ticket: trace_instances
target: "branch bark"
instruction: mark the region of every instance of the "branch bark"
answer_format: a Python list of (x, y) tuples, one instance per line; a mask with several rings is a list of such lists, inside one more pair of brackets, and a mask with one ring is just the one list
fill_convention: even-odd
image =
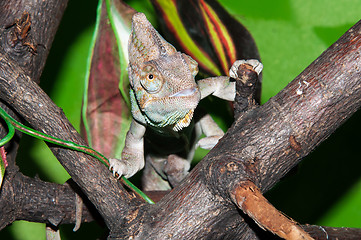
[[(68, 1), (66, 0), (54, 1), (56, 0), (45, 1), (31, 0), (33, 1), (21, 0), (0, 1), (0, 21), (1, 25), (0, 36), (0, 42), (2, 47), (0, 50), (1, 53), (7, 55), (11, 60), (16, 62), (32, 80), (38, 83), (54, 38), (55, 34), (57, 30)], [(17, 19), (21, 18), (24, 12), (29, 13), (31, 22), (29, 33), (29, 41), (35, 45), (37, 49), (37, 53), (35, 54), (29, 52), (28, 47), (20, 43), (14, 44), (12, 41), (11, 33), (14, 27), (10, 27), (15, 21)]]
[[(0, 229), (2, 229), (9, 224), (16, 220), (24, 220), (50, 224), (54, 226), (58, 226), (61, 224), (75, 223), (75, 191), (68, 185), (61, 185), (53, 183), (44, 182), (39, 179), (35, 179), (27, 177), (18, 172), (8, 172), (1, 190), (0, 207)], [(88, 201), (87, 203), (83, 208), (82, 221), (89, 222), (94, 220), (93, 214), (101, 221), (101, 220), (94, 208)], [(91, 209), (92, 213), (88, 210)]]
[[(361, 101), (360, 63), (361, 23), (359, 22), (326, 51), (282, 91), (262, 106), (249, 109), (245, 112), (239, 114), (233, 125), (219, 143), (192, 171), (180, 185), (154, 205), (145, 204), (126, 191), (121, 184), (114, 179), (109, 171), (96, 160), (84, 154), (49, 145), (54, 154), (99, 211), (110, 231), (109, 239), (121, 239), (135, 237), (142, 239), (164, 239), (180, 237), (186, 239), (204, 238), (219, 239), (259, 239), (259, 228), (248, 216), (240, 212), (234, 200), (234, 193), (241, 181), (253, 182), (263, 193), (268, 190), (307, 154), (324, 140), (360, 107)], [(0, 38), (5, 47), (0, 52), (0, 97), (36, 129), (53, 136), (81, 144), (86, 144), (66, 118), (61, 110), (55, 106), (34, 81), (38, 81), (46, 54), (41, 52), (40, 47), (38, 55), (32, 55), (20, 43), (14, 47), (9, 46), (9, 29), (5, 29)], [(51, 30), (49, 40), (46, 36), (35, 40), (45, 45), (44, 52), (48, 51), (55, 32)], [(12, 14), (8, 13), (0, 14), (10, 19), (19, 18), (25, 8)], [(34, 29), (59, 23), (50, 21), (42, 21), (38, 27), (33, 19)], [(25, 63), (14, 54), (25, 55)], [(61, 6), (52, 1), (48, 7)], [(40, 64), (40, 71), (36, 67), (35, 62)], [(0, 9), (7, 9), (4, 2)], [(11, 52), (19, 49), (19, 53)], [(39, 12), (33, 16), (40, 16)]]
[(361, 235), (361, 229), (357, 228), (342, 228), (326, 227), (311, 225), (305, 225), (301, 227), (316, 239), (318, 240), (339, 239), (348, 240), (359, 239)]

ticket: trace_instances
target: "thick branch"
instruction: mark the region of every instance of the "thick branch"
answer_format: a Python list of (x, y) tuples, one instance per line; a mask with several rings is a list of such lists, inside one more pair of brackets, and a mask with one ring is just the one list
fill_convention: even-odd
[[(264, 193), (270, 188), (305, 156), (325, 139), (360, 107), (361, 103), (360, 60), (359, 56), (361, 43), (361, 23), (359, 22), (333, 45), (308, 67), (293, 81), (278, 94), (261, 107), (250, 110), (237, 119), (225, 136), (206, 158), (203, 164), (207, 164), (206, 170), (213, 173), (217, 166), (221, 165), (225, 171), (216, 172), (217, 177), (208, 173), (209, 181), (215, 178), (221, 181), (214, 186), (227, 185), (231, 179), (242, 179), (255, 181)], [(225, 168), (232, 162), (236, 165), (238, 171), (230, 171)], [(218, 187), (214, 191), (219, 191)]]
[[(221, 157), (233, 160), (243, 165), (249, 178), (256, 182), (263, 192), (270, 188), (305, 156), (323, 141), (360, 107), (361, 103), (361, 72), (360, 68), (361, 22), (359, 22), (343, 36), (308, 67), (294, 80), (279, 93), (260, 108), (252, 110), (236, 121), (234, 125), (227, 134), (229, 138), (221, 142), (209, 157), (216, 155), (219, 150), (226, 146), (227, 153)], [(232, 137), (242, 136), (237, 139)]]
[[(1, 46), (0, 53), (12, 60), (13, 64), (18, 66), (31, 77), (32, 80), (38, 82), (47, 58), (54, 37), (67, 4), (67, 0), (56, 1), (52, 0), (46, 1), (10, 0), (10, 1), (0, 1), (0, 40)], [(17, 134), (11, 143), (6, 146), (8, 162), (9, 164), (2, 189), (0, 202), (3, 219), (1, 227), (3, 227), (14, 220), (23, 218), (29, 220), (45, 222), (49, 220), (39, 218), (39, 216), (51, 218), (56, 218), (56, 216), (52, 216), (43, 208), (36, 208), (40, 214), (28, 216), (23, 206), (28, 210), (32, 207), (21, 205), (26, 203), (26, 198), (31, 199), (38, 204), (38, 207), (42, 204), (41, 197), (47, 198), (48, 195), (41, 196), (37, 195), (45, 186), (56, 191), (61, 191), (51, 184), (50, 187), (38, 180), (33, 180), (23, 177), (18, 171), (15, 162), (19, 139), (21, 135)], [(28, 16), (22, 25), (19, 21), (23, 16)], [(1, 127), (0, 131), (2, 136), (8, 129)], [(15, 119), (20, 120), (15, 114), (11, 114)], [(59, 208), (53, 203), (55, 211)], [(65, 216), (65, 223), (69, 217)], [(45, 211), (41, 215), (40, 210)], [(38, 198), (38, 202), (33, 200)], [(68, 213), (64, 213), (63, 215), (69, 215)], [(11, 113), (13, 111), (6, 109)], [(14, 201), (9, 204), (9, 201)], [(3, 72), (0, 74), (7, 74)], [(23, 195), (19, 194), (20, 191)]]
[[(33, 179), (25, 176), (18, 172), (15, 175), (11, 172), (7, 172), (1, 191), (0, 206), (0, 229), (1, 229), (16, 220), (24, 220), (51, 224), (57, 226), (60, 224), (75, 223), (75, 191), (68, 185), (62, 185), (44, 182), (38, 179)], [(93, 221), (94, 219), (87, 207), (84, 206), (82, 220), (86, 222)], [(90, 208), (92, 208), (91, 205), (87, 204)]]
[[(33, 81), (38, 82), (47, 58), (53, 40), (63, 14), (67, 5), (67, 0), (63, 0), (59, 1), (55, 0), (43, 1), (31, 0), (11, 0), (7, 1), (0, 1), (0, 42), (1, 46), (0, 51), (1, 56), (5, 55), (15, 63), (19, 67), (30, 76)], [(10, 168), (15, 167), (15, 159), (18, 141), (21, 135), (19, 133), (12, 143), (7, 147), (8, 153), (12, 155), (10, 159)], [(10, 115), (19, 121), (19, 117), (7, 107), (6, 108)], [(18, 23), (19, 19), (27, 14), (29, 17), (25, 20), (23, 25)], [(1, 127), (0, 132), (1, 135), (7, 133), (7, 128)], [(32, 52), (26, 43), (33, 45), (36, 50)], [(21, 34), (15, 30), (22, 30)]]
[[(16, 62), (29, 76), (33, 81), (38, 82), (44, 66), (56, 32), (63, 14), (67, 5), (68, 0), (50, 0), (46, 1), (34, 0), (10, 0), (6, 1), (0, 1), (0, 21), (1, 25), (0, 30), (0, 41), (1, 45), (0, 52), (9, 56), (11, 60)], [(32, 53), (27, 46), (18, 41), (17, 43), (12, 40), (12, 33), (15, 27), (11, 25), (22, 16), (24, 12), (29, 12), (31, 24), (28, 34), (27, 41), (33, 44), (37, 49), (36, 54)]]

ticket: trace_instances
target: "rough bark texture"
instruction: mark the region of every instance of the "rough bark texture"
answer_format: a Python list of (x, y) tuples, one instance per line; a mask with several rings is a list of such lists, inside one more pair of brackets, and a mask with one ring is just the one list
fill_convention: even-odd
[[(2, 187), (0, 202), (0, 230), (8, 224), (16, 220), (28, 220), (30, 219), (35, 222), (46, 223), (56, 226), (63, 224), (75, 223), (75, 192), (67, 185), (61, 185), (45, 182), (38, 179), (33, 179), (25, 176), (18, 172), (14, 176), (6, 177)], [(87, 222), (94, 221), (93, 217), (86, 207), (84, 206), (83, 210), (82, 221)], [(93, 208), (90, 203), (86, 206)], [(97, 215), (97, 212), (93, 209), (93, 213)]]
[[(58, 1), (52, 0), (48, 1), (34, 0), (31, 1), (23, 0), (0, 1), (0, 17), (1, 29), (0, 42), (2, 47), (0, 50), (2, 54), (8, 55), (11, 60), (17, 62), (17, 63), (33, 81), (38, 82), (46, 61), (46, 57), (49, 52), (56, 32), (67, 4), (67, 0), (62, 0)], [(11, 37), (11, 33), (15, 27), (9, 27), (18, 19), (22, 16), (25, 11), (31, 15), (31, 23), (29, 33), (29, 41), (35, 45), (37, 49), (37, 53), (35, 54), (29, 51), (28, 47), (20, 43), (12, 44)]]
[[(268, 239), (272, 236), (264, 232), (246, 215), (241, 212), (234, 202), (234, 191), (240, 182), (247, 181), (253, 182), (262, 192), (266, 192), (306, 155), (324, 140), (360, 107), (361, 101), (360, 61), (361, 39), (361, 23), (359, 22), (326, 51), (301, 74), (278, 94), (261, 107), (242, 108), (247, 112), (239, 111), (233, 125), (219, 143), (192, 171), (180, 185), (154, 205), (148, 205), (127, 192), (120, 183), (116, 181), (109, 171), (96, 160), (84, 154), (54, 146), (49, 146), (54, 154), (94, 205), (101, 215), (110, 231), (109, 239), (127, 239), (132, 237), (142, 239), (168, 239), (172, 238), (193, 239)], [(58, 24), (66, 3), (61, 1), (40, 1), (28, 2), (2, 1), (0, 5), (0, 20), (2, 24), (0, 39), (3, 47), (0, 51), (0, 99), (5, 102), (34, 128), (53, 136), (83, 144), (85, 143), (66, 118), (63, 113), (36, 84), (38, 80)], [(63, 191), (60, 203), (64, 198), (64, 204), (68, 204), (67, 195), (72, 195), (67, 187), (44, 183), (15, 174), (7, 174), (1, 195), (0, 208), (1, 216), (8, 214), (11, 218), (3, 219), (2, 227), (16, 219), (56, 223), (73, 220), (72, 213), (64, 213), (60, 221), (57, 208), (46, 209), (46, 204), (50, 204), (55, 195)], [(38, 54), (33, 54), (21, 42), (11, 47), (11, 28), (5, 28), (22, 15), (25, 10), (33, 16), (30, 33), (35, 42), (43, 44), (45, 48), (38, 46)], [(33, 182), (40, 193), (42, 189), (52, 189), (53, 195), (44, 200), (45, 207), (42, 212), (31, 208), (35, 206), (29, 201), (35, 190), (29, 187), (25, 197), (26, 204), (21, 204), (15, 199), (16, 210), (3, 199), (13, 197), (11, 189), (20, 189)], [(313, 236), (319, 236), (320, 232), (313, 227), (304, 227)], [(340, 230), (324, 228), (321, 233), (327, 232), (331, 235)], [(348, 229), (349, 234), (360, 234), (357, 230)], [(22, 182), (18, 186), (16, 177)]]
[(336, 239), (334, 240), (341, 239), (348, 239), (352, 240), (356, 239), (360, 239), (361, 233), (361, 229), (357, 228), (341, 228), (325, 227), (310, 225), (305, 225), (301, 227), (314, 237), (314, 239), (319, 240), (323, 240)]

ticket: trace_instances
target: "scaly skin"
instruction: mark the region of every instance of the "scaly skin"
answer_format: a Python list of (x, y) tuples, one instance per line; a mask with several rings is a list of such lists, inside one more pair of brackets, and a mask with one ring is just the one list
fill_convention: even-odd
[[(169, 180), (171, 185), (175, 185), (184, 177), (190, 166), (189, 162), (193, 157), (196, 141), (201, 131), (207, 136), (197, 143), (197, 146), (209, 149), (213, 147), (223, 135), (223, 131), (213, 122), (209, 115), (203, 116), (194, 128), (187, 127), (191, 124), (194, 111), (200, 100), (211, 94), (224, 99), (233, 101), (235, 96), (235, 83), (230, 81), (230, 77), (217, 77), (202, 79), (196, 83), (195, 78), (198, 72), (198, 64), (190, 56), (179, 52), (170, 44), (163, 39), (146, 18), (143, 13), (138, 13), (133, 16), (132, 23), (132, 30), (129, 41), (129, 70), (131, 109), (133, 119), (125, 141), (125, 146), (122, 152), (122, 159), (110, 159), (110, 168), (120, 176), (130, 177), (144, 167), (144, 137), (147, 128), (147, 134), (151, 140), (150, 144), (157, 150), (148, 155), (149, 160), (157, 173), (164, 178)], [(252, 65), (258, 68), (258, 74), (262, 69), (262, 65), (256, 60), (250, 60)], [(237, 69), (239, 65), (246, 62), (242, 60), (235, 63), (231, 69)], [(230, 71), (231, 76), (235, 77), (234, 72)], [(197, 133), (191, 132), (195, 129)]]

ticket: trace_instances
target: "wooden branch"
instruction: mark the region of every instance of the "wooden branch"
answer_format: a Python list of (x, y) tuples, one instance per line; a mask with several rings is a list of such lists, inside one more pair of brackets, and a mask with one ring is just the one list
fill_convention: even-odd
[(252, 218), (262, 229), (266, 229), (279, 236), (285, 239), (313, 239), (301, 228), (293, 220), (286, 217), (280, 212), (271, 204), (267, 200), (260, 191), (253, 183), (249, 181), (244, 181), (246, 182), (241, 182), (232, 195), (234, 199), (233, 200), (242, 211)]
[[(5, 55), (13, 61), (30, 76), (33, 81), (38, 82), (46, 61), (53, 40), (63, 14), (67, 5), (67, 0), (52, 0), (46, 1), (24, 0), (10, 0), (8, 1), (0, 1), (0, 42), (1, 46), (0, 51), (1, 55)], [(27, 37), (22, 41), (14, 41), (14, 33), (17, 28), (16, 23), (25, 13), (29, 14), (29, 18), (24, 26), (20, 27), (24, 32)], [(8, 148), (8, 153), (13, 155), (10, 159), (10, 168), (15, 167), (15, 158), (17, 150), (17, 143), (21, 135), (17, 132), (17, 136)], [(24, 44), (25, 41), (34, 45), (37, 49), (36, 53), (29, 51), (29, 47)], [(12, 117), (19, 121), (19, 117), (10, 109), (6, 107)], [(7, 127), (0, 127), (0, 134), (5, 134), (7, 131)]]
[[(1, 47), (0, 52), (6, 55), (20, 66), (30, 78), (32, 80), (38, 83), (54, 38), (63, 14), (67, 5), (68, 0), (51, 0), (47, 1), (25, 0), (9, 0), (7, 1), (0, 1), (0, 41)], [(12, 26), (17, 19), (21, 18), (26, 11), (30, 16), (30, 27), (28, 31), (28, 42), (32, 43), (37, 49), (36, 53), (31, 52), (27, 46), (21, 42), (14, 42), (12, 39), (13, 32), (15, 26)]]
[[(53, 183), (48, 183), (40, 180), (27, 177), (18, 172), (17, 173), (7, 172), (5, 176), (4, 183), (1, 190), (0, 207), (0, 230), (16, 220), (23, 220), (35, 222), (47, 223), (56, 226), (63, 224), (75, 223), (75, 191), (68, 185), (61, 185)], [(83, 208), (82, 221), (87, 222), (95, 220), (93, 216), (95, 214), (100, 221), (101, 219), (92, 205), (87, 201)], [(88, 210), (91, 209), (92, 213)]]
[[(325, 139), (360, 107), (361, 82), (359, 80), (361, 75), (359, 66), (360, 62), (359, 55), (361, 38), (360, 33), (360, 21), (348, 31), (295, 79), (279, 93), (262, 106), (249, 111), (238, 118), (225, 136), (206, 158), (207, 171), (213, 172), (215, 166), (214, 162), (217, 161), (217, 166), (222, 163), (224, 168), (232, 162), (240, 169), (244, 169), (245, 173), (240, 170), (232, 172), (234, 179), (245, 178), (256, 182), (258, 187), (264, 192), (270, 188), (305, 156), (309, 153)], [(229, 171), (217, 172), (218, 178), (224, 181)], [(214, 186), (221, 186), (220, 182)]]
[(330, 240), (334, 239), (351, 240), (360, 239), (361, 233), (361, 229), (359, 228), (342, 228), (326, 227), (311, 225), (302, 225), (304, 226), (300, 226), (311, 235), (314, 239), (321, 240)]
[[(2, 74), (0, 77), (0, 97), (5, 101), (11, 104), (13, 108), (27, 120), (34, 128), (52, 136), (77, 143), (77, 144), (86, 145), (85, 141), (81, 137), (66, 118), (64, 114), (50, 99), (37, 84), (32, 81), (17, 65), (5, 56), (0, 56), (0, 67)], [(110, 228), (111, 222), (119, 218), (118, 212), (126, 213), (139, 204), (133, 201), (134, 199), (111, 174), (110, 171), (97, 160), (84, 154), (67, 149), (51, 146), (53, 153), (79, 186), (83, 189), (85, 193), (94, 204), (105, 219)]]
[[(113, 178), (108, 170), (97, 161), (83, 154), (51, 145), (52, 151), (76, 182), (81, 187), (103, 217), (110, 231), (109, 239), (121, 239), (135, 237), (142, 239), (191, 238), (233, 239), (248, 238), (257, 239), (259, 228), (248, 216), (240, 213), (233, 196), (239, 182), (246, 181), (252, 182), (263, 192), (268, 190), (307, 154), (318, 145), (359, 108), (361, 103), (360, 61), (359, 54), (361, 46), (361, 27), (359, 22), (282, 91), (262, 106), (248, 109), (245, 113), (241, 113), (225, 136), (213, 150), (202, 160), (182, 183), (155, 205), (147, 205), (134, 198)], [(32, 80), (38, 79), (39, 73), (34, 73), (33, 62), (22, 64), (20, 60), (9, 54), (9, 49), (16, 49), (30, 58), (34, 58), (24, 44), (9, 46), (11, 28), (3, 28), (8, 32), (0, 37), (2, 43), (7, 43), (8, 47), (0, 51), (0, 98), (6, 102), (35, 128), (53, 136), (83, 144), (86, 144), (68, 121), (61, 110), (55, 106), (47, 96)], [(20, 17), (22, 13), (15, 16), (8, 19), (15, 19)], [(39, 50), (39, 56), (44, 56)]]

